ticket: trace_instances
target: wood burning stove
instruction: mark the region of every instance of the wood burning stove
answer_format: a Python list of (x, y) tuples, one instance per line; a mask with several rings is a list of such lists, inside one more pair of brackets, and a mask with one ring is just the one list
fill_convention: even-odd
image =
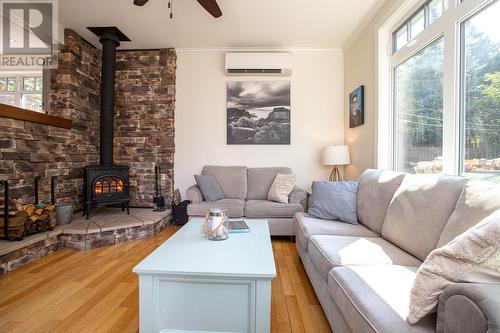
[(109, 204), (113, 203), (122, 205), (122, 210), (127, 209), (127, 213), (129, 213), (129, 166), (118, 166), (90, 166), (85, 168), (85, 199), (84, 214), (88, 220), (90, 213), (90, 209), (98, 204)]
[(90, 209), (98, 204), (102, 204), (121, 203), (123, 211), (127, 207), (127, 213), (129, 213), (129, 167), (114, 165), (113, 162), (114, 100), (116, 49), (120, 44), (120, 41), (131, 41), (116, 27), (90, 27), (88, 29), (97, 35), (102, 45), (102, 61), (100, 115), (100, 166), (89, 166), (85, 168), (84, 195), (85, 193), (84, 215), (88, 220), (90, 213)]

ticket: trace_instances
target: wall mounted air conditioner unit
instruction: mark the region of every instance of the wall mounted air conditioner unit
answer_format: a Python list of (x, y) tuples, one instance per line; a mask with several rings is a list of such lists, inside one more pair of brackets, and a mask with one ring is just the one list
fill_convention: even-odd
[(267, 53), (255, 52), (239, 52), (235, 53), (225, 53), (225, 69), (226, 75), (264, 75), (287, 76), (291, 76), (292, 72), (292, 53), (277, 52), (273, 53), (271, 52)]

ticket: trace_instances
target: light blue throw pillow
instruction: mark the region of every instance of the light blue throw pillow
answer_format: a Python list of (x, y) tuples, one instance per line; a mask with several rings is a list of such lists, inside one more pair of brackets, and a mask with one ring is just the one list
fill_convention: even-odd
[(314, 181), (312, 187), (312, 193), (310, 197), (309, 208), (308, 214), (317, 218), (335, 220), (351, 224), (358, 224), (356, 209), (358, 182), (352, 181), (340, 182), (318, 181)]
[(209, 175), (194, 175), (197, 185), (201, 192), (205, 201), (213, 202), (224, 198), (224, 194), (219, 185), (213, 176)]

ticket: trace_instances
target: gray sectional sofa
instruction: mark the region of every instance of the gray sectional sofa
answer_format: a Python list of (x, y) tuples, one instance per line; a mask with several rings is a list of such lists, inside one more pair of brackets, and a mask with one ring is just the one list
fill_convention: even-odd
[(188, 188), (186, 195), (192, 203), (187, 206), (188, 217), (205, 216), (210, 208), (219, 208), (224, 209), (230, 218), (239, 218), (243, 217), (255, 219), (264, 219), (268, 220), (271, 235), (294, 236), (293, 219), (295, 213), (304, 211), (304, 206), (307, 196), (306, 192), (296, 186), (289, 196), (289, 203), (285, 204), (266, 200), (269, 190), (277, 174), (292, 174), (291, 168), (281, 167), (249, 168), (243, 166), (204, 166), (200, 174), (213, 176), (221, 188), (225, 198), (214, 202), (203, 201), (203, 197), (198, 187), (194, 185)]
[(440, 298), (437, 314), (427, 316), (416, 325), (411, 325), (406, 322), (410, 289), (417, 269), (432, 250), (445, 244), (496, 210), (500, 208), (500, 185), (477, 181), (466, 182), (465, 178), (430, 175), (414, 175), (378, 170), (367, 170), (359, 179), (357, 202), (358, 226), (330, 220), (320, 220), (301, 213), (295, 214), (296, 245), (305, 268), (332, 328), (335, 333), (352, 332), (403, 332), (407, 333), (444, 332), (455, 333), (500, 332), (500, 284), (475, 284), (457, 283), (447, 288)]

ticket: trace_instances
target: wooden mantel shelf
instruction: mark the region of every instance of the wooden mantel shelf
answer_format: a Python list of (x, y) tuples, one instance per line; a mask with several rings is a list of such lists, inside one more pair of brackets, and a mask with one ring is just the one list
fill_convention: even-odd
[(60, 117), (37, 112), (24, 109), (18, 107), (5, 104), (0, 104), (0, 117), (6, 117), (21, 120), (33, 122), (67, 129), (71, 129), (72, 125), (72, 120)]

